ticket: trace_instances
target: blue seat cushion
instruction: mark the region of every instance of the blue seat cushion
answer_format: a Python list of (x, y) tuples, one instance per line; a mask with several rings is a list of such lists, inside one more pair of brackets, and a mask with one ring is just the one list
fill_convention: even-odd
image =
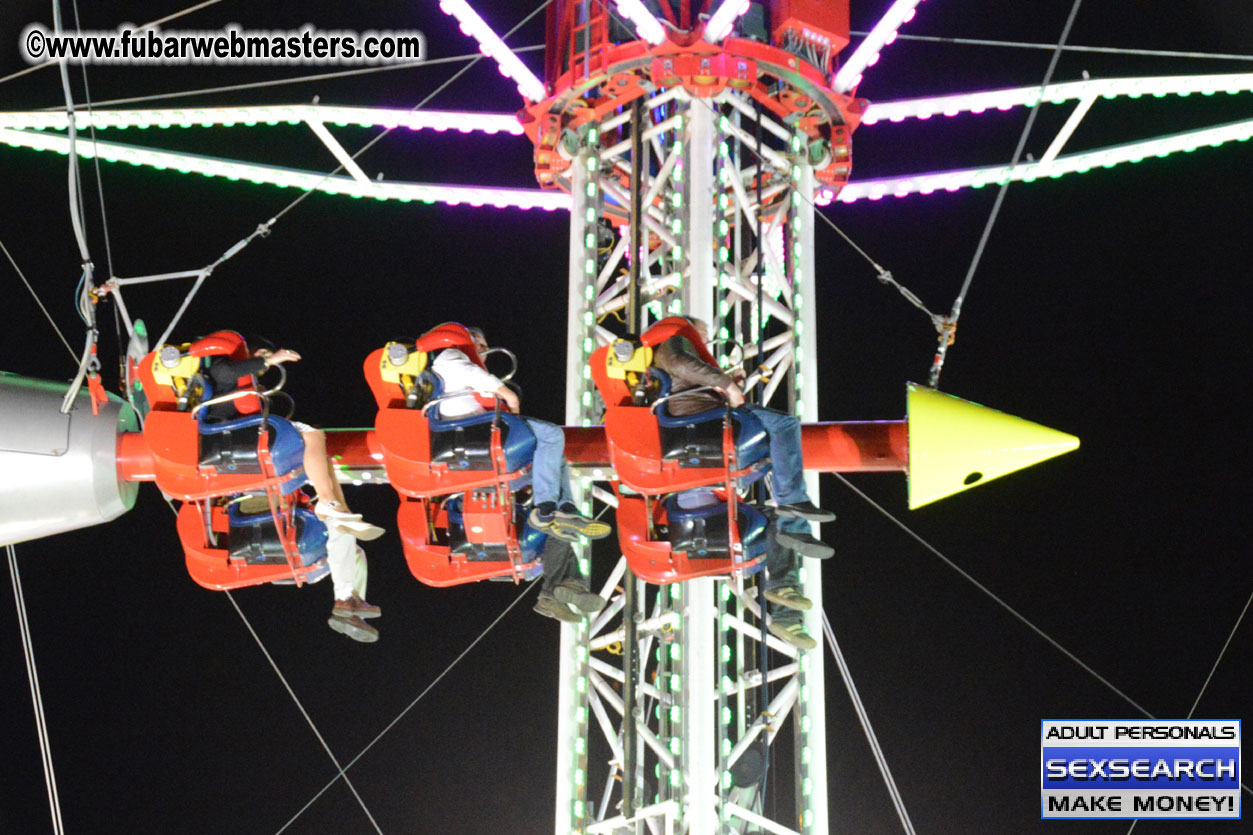
[[(241, 514), (236, 503), (228, 508), (229, 531), (227, 547), (232, 559), (243, 559), (248, 565), (287, 564), (287, 559), (276, 529), (271, 513)], [(326, 558), (327, 529), (322, 521), (317, 518), (313, 512), (302, 507), (295, 510), (296, 539), (301, 558), (301, 565), (306, 567)]]
[[(664, 505), (668, 521), (667, 538), (675, 551), (686, 552), (690, 558), (727, 558), (730, 554), (726, 501), (716, 501), (692, 507), (683, 507), (682, 497), (689, 494), (674, 494), (666, 498)], [(767, 545), (765, 532), (767, 524), (766, 518), (755, 506), (737, 502), (737, 527), (747, 560), (755, 559), (763, 554)]]
[[(491, 470), (491, 430), (496, 417), (494, 411), (445, 420), (433, 416), (429, 418), (431, 463), (442, 463), (456, 470)], [(536, 439), (525, 418), (503, 412), (499, 414), (501, 441), (505, 456), (505, 471), (515, 472), (530, 464), (536, 448)]]
[[(657, 412), (663, 459), (677, 461), (680, 467), (722, 467), (722, 422), (726, 409), (717, 408), (687, 416), (671, 416), (663, 405)], [(769, 452), (769, 437), (763, 424), (754, 414), (740, 410), (731, 410), (732, 436), (736, 444), (737, 468), (743, 469), (766, 458)]]
[[(303, 466), (304, 444), (299, 431), (286, 419), (274, 416), (251, 415), (219, 423), (206, 422), (203, 409), (197, 416), (199, 427), (199, 466), (211, 466), (224, 474), (262, 474), (258, 451), (258, 446), (263, 419), (267, 426), (270, 455), (276, 475), (281, 478), (297, 472)], [(289, 479), (282, 485), (283, 493), (289, 494), (304, 484), (306, 480), (302, 477)]]

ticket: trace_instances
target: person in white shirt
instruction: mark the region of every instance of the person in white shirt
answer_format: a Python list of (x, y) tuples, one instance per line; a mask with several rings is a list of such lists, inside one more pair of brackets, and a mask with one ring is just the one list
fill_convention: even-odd
[[(561, 427), (535, 418), (524, 418), (535, 436), (537, 442), (532, 465), (533, 506), (528, 519), (531, 526), (567, 541), (577, 541), (581, 537), (599, 539), (609, 535), (612, 528), (607, 524), (581, 515), (572, 500), (568, 467), (564, 454), (564, 433)], [(473, 395), (477, 393), (497, 397), (509, 412), (519, 415), (520, 403), (517, 393), (457, 348), (445, 348), (436, 355), (431, 368), (443, 381), (445, 395), (466, 394), (439, 401), (439, 418), (446, 419), (484, 413), (485, 409)], [(480, 355), (488, 351), (488, 344), (482, 329), (467, 328)]]

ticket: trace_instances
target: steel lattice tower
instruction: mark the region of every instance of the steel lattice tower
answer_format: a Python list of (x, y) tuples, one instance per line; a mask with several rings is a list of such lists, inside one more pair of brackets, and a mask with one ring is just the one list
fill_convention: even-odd
[[(575, 3), (572, 41), (590, 31), (591, 50), (566, 57), (568, 94), (531, 109), (539, 179), (568, 191), (572, 198), (568, 271), (567, 424), (597, 425), (604, 411), (589, 375), (589, 355), (633, 325), (637, 334), (668, 314), (687, 313), (709, 321), (722, 363), (740, 362), (738, 342), (750, 368), (768, 370), (757, 399), (809, 422), (817, 419), (813, 240), (815, 167), (829, 178), (847, 174), (847, 132), (824, 116), (816, 101), (789, 120), (750, 90), (673, 71), (672, 84), (659, 83), (657, 65), (629, 59), (615, 67), (613, 44), (596, 45), (598, 19), (580, 19)], [(555, 829), (556, 833), (685, 832), (694, 835), (753, 831), (820, 833), (828, 832), (823, 657), (820, 650), (801, 652), (763, 632), (753, 577), (698, 578), (663, 586), (648, 585), (633, 577), (620, 556), (603, 588), (611, 603), (598, 618), (562, 627)], [(778, 793), (795, 795), (795, 816), (773, 821), (759, 791), (763, 744), (791, 733), (794, 764), (769, 771)], [(585, 469), (576, 478), (585, 513), (596, 500), (614, 504), (610, 469)], [(816, 604), (804, 617), (809, 635), (822, 635), (821, 577), (815, 562), (801, 569), (804, 594)], [(573, 97), (596, 87), (586, 104), (608, 84), (631, 89), (623, 105), (592, 110)], [(755, 62), (706, 43), (705, 69), (718, 60), (734, 74)], [(781, 77), (767, 94), (775, 100), (804, 96)], [(808, 476), (810, 493), (817, 496), (816, 475)]]

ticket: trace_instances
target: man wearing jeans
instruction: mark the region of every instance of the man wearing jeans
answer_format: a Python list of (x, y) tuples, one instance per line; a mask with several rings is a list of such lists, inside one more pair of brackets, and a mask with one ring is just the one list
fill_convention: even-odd
[[(559, 538), (575, 542), (582, 536), (592, 539), (604, 538), (612, 531), (608, 524), (582, 516), (572, 500), (568, 467), (564, 454), (564, 432), (560, 426), (532, 418), (524, 418), (534, 434), (537, 442), (532, 464), (533, 508), (528, 519), (532, 526)], [(474, 392), (497, 397), (509, 412), (518, 415), (520, 406), (518, 395), (499, 379), (458, 349), (446, 348), (438, 353), (430, 368), (443, 379), (445, 395), (464, 393), (464, 395), (443, 400), (438, 405), (440, 417), (446, 419), (484, 413), (486, 409), (475, 399)], [(482, 329), (467, 328), (480, 355), (489, 349)]]
[[(767, 588), (765, 596), (770, 605), (770, 632), (801, 649), (812, 649), (817, 643), (805, 632), (799, 612), (812, 607), (812, 602), (801, 595), (797, 587), (800, 556), (822, 559), (832, 556), (834, 549), (811, 534), (809, 524), (834, 521), (834, 514), (816, 506), (809, 497), (804, 481), (800, 421), (795, 416), (746, 402), (741, 387), (744, 377), (742, 369), (736, 368), (729, 374), (701, 359), (686, 338), (674, 335), (655, 350), (654, 364), (670, 375), (672, 383), (669, 411), (674, 416), (692, 415), (718, 407), (724, 403), (752, 414), (761, 421), (768, 434), (773, 473), (773, 493), (777, 505), (772, 514), (767, 561)], [(709, 332), (705, 322), (686, 316), (703, 342), (708, 342)], [(721, 391), (694, 391), (684, 396), (674, 396), (699, 387), (707, 387)]]

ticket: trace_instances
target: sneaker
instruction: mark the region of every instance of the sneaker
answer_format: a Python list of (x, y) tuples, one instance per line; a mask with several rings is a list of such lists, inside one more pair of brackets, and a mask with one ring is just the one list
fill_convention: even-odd
[(837, 516), (832, 512), (816, 506), (811, 500), (791, 504), (779, 505), (775, 511), (779, 518), (799, 518), (807, 521), (819, 523), (833, 522)]
[(359, 616), (343, 617), (334, 614), (328, 621), (328, 625), (335, 631), (359, 642), (368, 643), (376, 642), (379, 637), (378, 631), (363, 620)]
[(384, 528), (357, 519), (330, 517), (325, 520), (327, 527), (342, 533), (348, 534), (361, 541), (372, 541), (382, 536), (385, 532)]
[(551, 596), (541, 595), (532, 609), (537, 613), (566, 623), (577, 623), (583, 621), (583, 616), (577, 613), (564, 603)]
[(580, 536), (595, 540), (605, 538), (613, 531), (609, 524), (580, 515), (573, 504), (565, 504), (554, 513), (550, 531), (559, 538), (574, 542)]
[(535, 505), (528, 515), (528, 524), (535, 529), (545, 531), (550, 528), (554, 521), (556, 508), (555, 503), (550, 502), (546, 502)]
[(336, 600), (333, 607), (333, 615), (344, 618), (359, 617), (363, 619), (375, 618), (381, 615), (380, 607), (370, 604), (355, 593), (345, 600)]
[(775, 541), (780, 545), (793, 551), (799, 556), (817, 559), (825, 559), (834, 555), (834, 549), (829, 545), (808, 533), (802, 532), (790, 532), (780, 531), (775, 534)]
[(768, 625), (769, 632), (781, 640), (801, 650), (811, 650), (817, 648), (817, 643), (805, 630), (802, 623), (795, 623), (786, 625), (778, 623), (772, 620)]
[(788, 586), (771, 590), (767, 590), (764, 594), (765, 600), (792, 610), (803, 611), (811, 609), (813, 605), (811, 600), (801, 595), (795, 587)]
[(599, 613), (606, 604), (604, 598), (591, 592), (574, 581), (564, 581), (554, 589), (553, 596), (556, 600), (590, 615)]

